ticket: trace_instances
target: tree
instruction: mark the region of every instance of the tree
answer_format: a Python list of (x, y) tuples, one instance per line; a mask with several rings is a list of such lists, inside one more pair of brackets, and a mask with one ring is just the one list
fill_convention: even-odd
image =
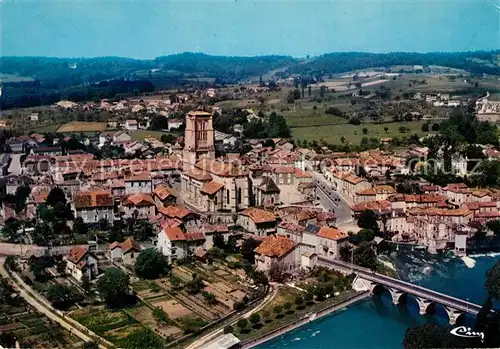
[(492, 231), (496, 235), (500, 235), (500, 220), (493, 220), (495, 221), (490, 221), (486, 223), (487, 228)]
[(48, 256), (34, 257), (34, 256), (30, 258), (29, 263), (30, 269), (33, 273), (37, 281), (45, 281), (47, 277), (47, 274), (46, 269), (53, 266), (54, 265), (54, 261), (53, 257)]
[(358, 215), (357, 223), (360, 228), (369, 229), (375, 232), (379, 232), (378, 219), (378, 215), (372, 210), (363, 210), (359, 216)]
[(193, 279), (186, 284), (186, 288), (190, 294), (196, 294), (200, 292), (203, 288), (204, 286), (202, 278), (199, 275), (195, 274), (193, 275)]
[(363, 134), (367, 134), (368, 133), (368, 129), (367, 128), (363, 128), (362, 130)]
[(304, 304), (304, 300), (303, 297), (299, 296), (297, 296), (294, 301), (297, 307), (299, 307), (303, 305)]
[(26, 206), (26, 199), (29, 197), (31, 190), (28, 185), (21, 185), (16, 188), (15, 196), (16, 198), (16, 213), (20, 213)]
[(202, 294), (205, 299), (209, 305), (216, 305), (218, 302), (215, 295), (214, 294), (209, 292), (203, 291)]
[(81, 300), (81, 298), (78, 294), (74, 288), (66, 287), (62, 285), (56, 284), (52, 285), (48, 288), (46, 296), (53, 306), (58, 309), (64, 309), (73, 304), (79, 300)]
[(377, 268), (377, 260), (376, 255), (374, 251), (368, 243), (363, 242), (354, 250), (353, 255), (353, 260), (354, 264), (374, 270)]
[(121, 305), (125, 303), (129, 294), (129, 276), (117, 268), (109, 268), (105, 270), (104, 275), (99, 278), (96, 286), (99, 293), (108, 305), (115, 306)]
[(176, 137), (172, 134), (168, 133), (166, 134), (162, 134), (162, 136), (160, 138), (161, 142), (164, 143), (174, 144), (176, 141)]
[(448, 334), (446, 329), (438, 325), (434, 324), (425, 324), (421, 325), (415, 325), (411, 327), (406, 330), (403, 342), (404, 349), (416, 349), (435, 348), (439, 348), (443, 347), (443, 343), (444, 339)]
[(161, 276), (167, 275), (170, 271), (170, 266), (166, 257), (155, 248), (151, 248), (142, 250), (136, 260), (134, 268), (137, 275), (143, 278), (148, 279), (155, 279)]
[(245, 319), (243, 318), (239, 320), (238, 319), (237, 326), (240, 330), (240, 332), (244, 331), (248, 325), (248, 321)]
[(486, 276), (485, 287), (490, 297), (491, 297), (497, 300), (500, 300), (500, 261), (497, 261), (495, 265), (488, 271)]
[(260, 285), (267, 286), (269, 282), (267, 276), (261, 271), (253, 270), (250, 274), (250, 278), (252, 278), (255, 284)]
[(346, 140), (347, 139), (343, 136), (342, 135), (340, 139), (342, 144), (344, 144)]
[(255, 264), (255, 254), (254, 250), (260, 245), (260, 242), (252, 238), (251, 238), (244, 240), (244, 241), (242, 245), (241, 252), (244, 260), (248, 262), (248, 263), (252, 265)]
[(171, 320), (168, 317), (168, 316), (163, 310), (161, 307), (158, 306), (153, 309), (152, 313), (155, 319), (159, 322), (167, 323)]
[(17, 267), (16, 257), (14, 256), (7, 256), (5, 260), (5, 265), (8, 270), (14, 271), (18, 271), (18, 265)]
[(436, 123), (432, 124), (432, 128), (431, 126), (432, 131), (436, 132), (440, 130), (440, 125)]
[(285, 311), (288, 312), (290, 311), (292, 307), (292, 303), (287, 301), (288, 302), (285, 302), (283, 306)]
[(269, 116), (266, 126), (268, 137), (273, 138), (287, 138), (291, 136), (291, 132), (288, 126), (285, 118), (281, 115), (279, 115), (273, 112)]
[(308, 304), (312, 302), (313, 300), (313, 295), (310, 293), (306, 293), (304, 296), (304, 301)]
[(384, 127), (384, 132), (387, 133), (389, 128), (388, 127)]
[(19, 243), (22, 239), (23, 238), (21, 233), (20, 232), (21, 224), (17, 219), (13, 218), (10, 218), (5, 221), (5, 224), (1, 231), (1, 235), (7, 238), (10, 243)]
[(279, 305), (276, 305), (273, 309), (274, 313), (278, 316), (282, 313), (283, 309), (283, 306)]
[(141, 327), (143, 328), (127, 336), (125, 341), (123, 343), (123, 348), (128, 349), (146, 348), (151, 349), (163, 349), (165, 346), (164, 341), (152, 331), (145, 327)]
[(308, 97), (311, 97), (311, 91), (312, 93), (311, 89), (311, 85), (309, 85), (308, 88)]
[(61, 188), (58, 187), (54, 187), (49, 193), (47, 197), (46, 203), (50, 206), (55, 207), (58, 202), (62, 203), (66, 206), (66, 196), (64, 192)]
[(260, 320), (260, 315), (258, 313), (254, 313), (250, 315), (249, 320), (254, 326), (258, 324), (259, 323), (261, 319)]
[(228, 326), (224, 327), (224, 334), (234, 333), (233, 332), (234, 330), (232, 326), (230, 325), (226, 325)]
[(226, 245), (224, 240), (224, 236), (220, 233), (215, 233), (213, 239), (213, 244), (214, 246), (223, 250), (225, 249), (225, 245)]

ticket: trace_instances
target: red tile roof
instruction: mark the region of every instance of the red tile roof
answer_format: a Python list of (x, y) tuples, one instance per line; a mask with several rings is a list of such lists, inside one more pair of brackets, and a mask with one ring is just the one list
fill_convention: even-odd
[(318, 232), (318, 236), (321, 237), (333, 240), (338, 240), (343, 239), (348, 237), (344, 234), (340, 231), (338, 229), (325, 226), (322, 226)]
[(140, 251), (141, 249), (139, 245), (137, 243), (133, 238), (127, 238), (122, 244), (121, 242), (122, 253), (125, 253), (133, 249), (137, 251)]
[(159, 185), (154, 189), (153, 193), (162, 201), (169, 197), (171, 195), (170, 190), (167, 186), (163, 185)]
[(169, 206), (165, 208), (162, 208), (158, 209), (159, 212), (171, 218), (177, 218), (182, 219), (191, 213), (192, 213), (190, 210), (176, 206), (172, 205)]
[(255, 250), (256, 253), (266, 256), (271, 257), (281, 257), (285, 255), (289, 252), (295, 247), (295, 243), (287, 238), (282, 236), (270, 236), (263, 241)]
[(186, 239), (185, 235), (179, 227), (172, 227), (166, 226), (164, 229), (164, 231), (170, 241), (185, 241)]
[(129, 195), (122, 200), (122, 205), (127, 206), (155, 206), (155, 203), (151, 196), (152, 195), (141, 193), (136, 193)]
[(114, 203), (113, 197), (109, 191), (103, 190), (98, 191), (84, 192), (79, 192), (75, 193), (73, 199), (75, 208), (86, 208), (109, 207), (113, 207)]
[(212, 182), (204, 183), (200, 191), (207, 194), (212, 195), (216, 193), (224, 187), (224, 185), (220, 183), (215, 181), (210, 181)]
[(274, 213), (269, 211), (253, 207), (249, 208), (248, 208), (242, 212), (240, 214), (248, 217), (254, 221), (256, 223), (274, 222), (276, 221), (276, 217)]
[(67, 256), (67, 259), (73, 263), (76, 264), (79, 262), (80, 262), (87, 252), (87, 249), (84, 247), (73, 247), (69, 252)]

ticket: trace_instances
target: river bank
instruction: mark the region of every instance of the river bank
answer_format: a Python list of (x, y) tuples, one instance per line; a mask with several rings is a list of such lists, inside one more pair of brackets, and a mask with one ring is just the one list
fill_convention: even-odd
[(243, 343), (241, 347), (244, 349), (249, 349), (257, 346), (281, 335), (283, 335), (308, 323), (319, 319), (332, 313), (364, 299), (370, 297), (370, 292), (367, 291), (358, 293), (351, 296), (346, 299), (331, 305), (326, 308), (311, 314), (279, 328), (255, 339)]

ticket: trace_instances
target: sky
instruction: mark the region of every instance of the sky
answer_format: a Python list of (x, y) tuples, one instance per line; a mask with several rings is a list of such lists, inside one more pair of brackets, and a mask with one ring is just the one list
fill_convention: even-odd
[(248, 0), (195, 0), (188, 1), (114, 0), (97, 1), (89, 0), (37, 0), (0, 0), (1, 22), (0, 55), (7, 56), (93, 57), (100, 56), (117, 56), (146, 59), (164, 55), (188, 51), (219, 55), (246, 56), (275, 54), (302, 57), (342, 51), (385, 52), (397, 51), (416, 52), (491, 50), (500, 48), (500, 0), (339, 0), (335, 1), (277, 0), (252, 1)]

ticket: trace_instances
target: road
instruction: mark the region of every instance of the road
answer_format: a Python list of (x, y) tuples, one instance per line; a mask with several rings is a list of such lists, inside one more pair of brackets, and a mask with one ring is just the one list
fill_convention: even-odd
[[(230, 322), (233, 326), (239, 319), (243, 318), (247, 318), (254, 313), (258, 312), (265, 307), (268, 303), (272, 301), (277, 294), (277, 292), (279, 285), (273, 283), (271, 286), (274, 290), (268, 294), (260, 304), (256, 307), (243, 314)], [(198, 339), (185, 348), (188, 349), (198, 349), (212, 340), (219, 336), (223, 334), (224, 328), (219, 328)]]
[[(90, 337), (69, 323), (64, 319), (49, 309), (39, 301), (32, 296), (22, 285), (15, 280), (9, 275), (4, 267), (5, 258), (0, 256), (0, 274), (5, 278), (11, 280), (14, 288), (27, 303), (34, 307), (37, 311), (45, 316), (51, 320), (58, 323), (65, 329), (74, 335), (86, 342), (94, 342), (94, 339)], [(100, 348), (106, 348), (106, 347), (99, 345)]]
[(333, 209), (337, 218), (337, 225), (339, 226), (348, 223), (352, 220), (351, 210), (349, 205), (345, 199), (334, 189), (332, 184), (319, 172), (314, 172), (314, 176), (313, 179), (316, 186), (316, 195), (319, 199), (322, 205), (328, 210)]

